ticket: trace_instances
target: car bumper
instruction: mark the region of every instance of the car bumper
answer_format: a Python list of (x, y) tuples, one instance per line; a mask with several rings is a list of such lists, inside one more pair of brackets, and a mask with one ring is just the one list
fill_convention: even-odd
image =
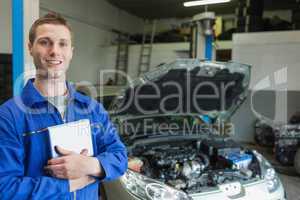
[[(194, 200), (221, 200), (219, 199), (226, 200), (286, 200), (285, 195), (284, 189), (281, 182), (277, 190), (272, 193), (268, 192), (266, 181), (262, 180), (261, 181), (257, 181), (253, 183), (242, 186), (244, 191), (243, 194), (237, 197), (231, 197), (225, 194), (221, 189), (208, 192), (204, 192), (195, 194), (188, 195)], [(126, 190), (119, 180), (113, 182), (105, 183), (104, 186), (106, 195), (108, 200), (120, 200), (118, 199), (127, 200), (141, 200), (141, 198), (137, 197)]]
[(221, 190), (216, 190), (211, 192), (195, 194), (189, 195), (191, 196), (193, 200), (221, 200), (219, 199), (226, 200), (234, 200), (232, 199), (239, 200), (285, 200), (285, 194), (284, 189), (280, 181), (280, 184), (277, 190), (271, 193), (268, 192), (266, 181), (262, 180), (263, 181), (259, 181), (249, 184), (243, 186), (244, 191), (242, 195), (235, 197), (231, 197), (227, 195)]

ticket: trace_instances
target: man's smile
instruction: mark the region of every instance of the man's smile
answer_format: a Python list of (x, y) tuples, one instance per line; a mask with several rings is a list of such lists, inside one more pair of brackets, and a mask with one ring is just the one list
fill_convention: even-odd
[(61, 60), (51, 59), (46, 59), (46, 62), (49, 64), (54, 65), (58, 65), (62, 64), (62, 61)]

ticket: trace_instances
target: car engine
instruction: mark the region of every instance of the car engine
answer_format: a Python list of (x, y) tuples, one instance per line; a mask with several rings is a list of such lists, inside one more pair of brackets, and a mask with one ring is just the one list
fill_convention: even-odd
[(200, 192), (203, 188), (212, 187), (225, 183), (235, 181), (247, 181), (260, 175), (260, 170), (258, 162), (253, 154), (249, 151), (243, 149), (236, 143), (232, 140), (228, 139), (221, 139), (216, 139), (194, 140), (168, 142), (152, 143), (148, 145), (137, 145), (133, 148), (129, 148), (129, 168), (134, 171), (138, 172), (147, 176), (165, 183), (173, 187), (189, 193), (193, 193)]

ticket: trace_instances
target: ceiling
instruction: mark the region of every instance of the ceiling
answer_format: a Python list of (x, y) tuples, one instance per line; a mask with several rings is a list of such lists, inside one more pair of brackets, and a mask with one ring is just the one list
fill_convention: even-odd
[[(107, 0), (112, 4), (136, 16), (147, 19), (177, 18), (190, 17), (201, 12), (205, 11), (204, 6), (188, 7), (184, 7), (183, 4), (186, 0)], [(279, 10), (299, 8), (299, 0), (264, 0), (264, 10)], [(235, 9), (239, 1), (240, 0), (231, 0), (231, 2), (212, 5), (208, 5), (208, 11), (214, 11), (217, 15), (224, 14), (230, 14), (235, 13)], [(257, 0), (255, 1), (261, 1)]]

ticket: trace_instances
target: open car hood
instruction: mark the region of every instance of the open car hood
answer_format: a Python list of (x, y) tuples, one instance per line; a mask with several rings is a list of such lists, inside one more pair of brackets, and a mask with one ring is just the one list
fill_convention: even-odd
[(190, 114), (192, 113), (200, 115), (214, 115), (214, 117), (230, 117), (241, 104), (246, 97), (247, 90), (249, 85), (250, 77), (250, 66), (243, 64), (231, 62), (217, 62), (205, 61), (197, 59), (179, 59), (174, 62), (162, 65), (157, 67), (153, 70), (144, 74), (133, 81), (129, 82), (127, 87), (121, 91), (113, 103), (111, 109), (113, 115), (130, 116), (134, 116), (162, 114)]

